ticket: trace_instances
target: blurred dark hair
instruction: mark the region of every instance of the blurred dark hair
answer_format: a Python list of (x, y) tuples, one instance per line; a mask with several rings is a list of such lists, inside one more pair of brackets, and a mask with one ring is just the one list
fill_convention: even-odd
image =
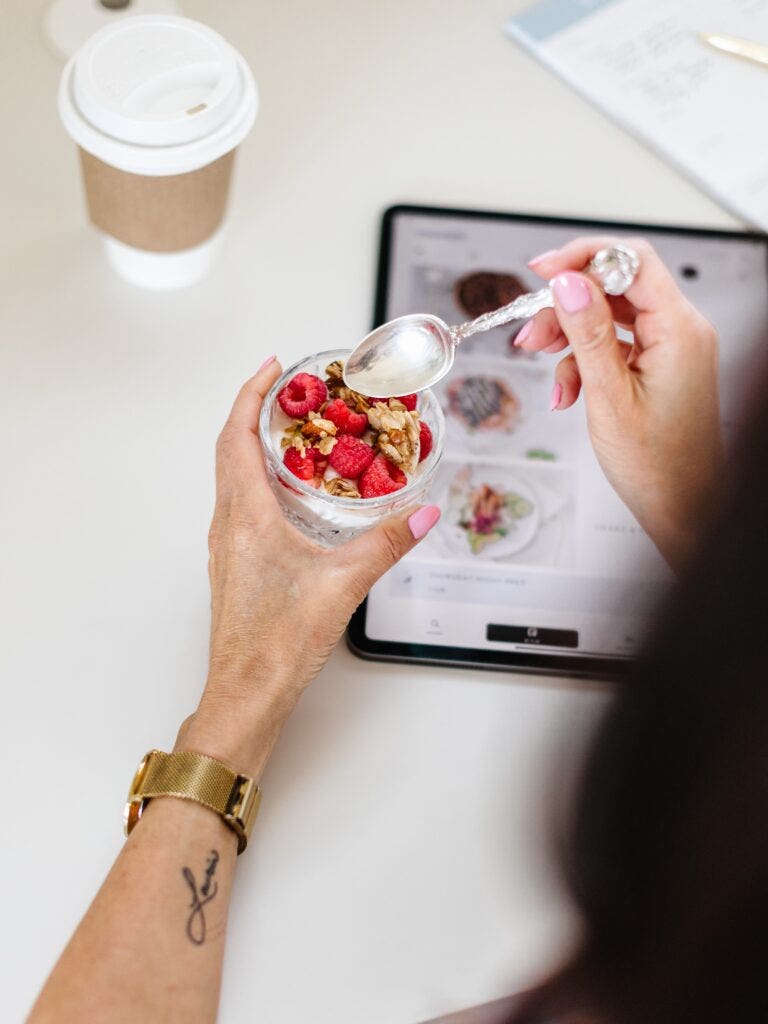
[(740, 443), (738, 468), (722, 489), (729, 492), (696, 560), (661, 614), (643, 658), (631, 669), (600, 729), (586, 765), (567, 842), (567, 876), (586, 928), (583, 949), (559, 975), (530, 996), (514, 1024), (576, 1019), (621, 1024), (755, 1024), (768, 1022), (768, 386)]

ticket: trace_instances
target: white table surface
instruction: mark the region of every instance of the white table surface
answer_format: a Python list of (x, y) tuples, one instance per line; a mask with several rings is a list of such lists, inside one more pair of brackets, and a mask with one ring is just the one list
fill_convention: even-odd
[[(379, 212), (394, 200), (730, 227), (732, 219), (503, 37), (502, 22), (521, 0), (333, 0), (327, 3), (188, 0), (182, 8), (224, 32), (252, 62), (263, 98), (257, 126), (240, 154), (226, 253), (212, 277), (192, 290), (162, 295), (140, 292), (112, 277), (84, 217), (75, 154), (57, 121), (54, 99), (60, 66), (41, 38), (43, 0), (5, 0), (0, 38), (0, 123), (7, 139), (0, 165), (0, 667), (3, 697), (0, 724), (2, 943), (0, 997), (3, 1021), (19, 1020), (121, 846), (120, 812), (131, 773), (145, 748), (168, 745), (197, 697), (205, 672), (207, 626), (206, 533), (213, 500), (213, 442), (239, 384), (273, 351), (286, 360), (351, 341), (369, 328)], [(606, 700), (596, 688), (519, 676), (370, 664), (339, 648), (290, 721), (264, 779), (264, 801), (254, 840), (238, 869), (220, 1017), (227, 1024), (404, 1024), (505, 994), (536, 979), (568, 943), (574, 925), (547, 842), (547, 813), (573, 775), (579, 746)]]

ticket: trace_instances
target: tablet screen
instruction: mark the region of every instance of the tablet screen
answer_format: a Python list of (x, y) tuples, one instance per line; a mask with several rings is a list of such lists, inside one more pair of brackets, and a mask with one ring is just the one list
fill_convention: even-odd
[[(472, 337), (461, 345), (451, 374), (436, 389), (446, 420), (445, 454), (430, 498), (443, 509), (442, 521), (420, 545), (373, 588), (365, 612), (365, 635), (385, 653), (387, 644), (474, 651), (469, 660), (482, 661), (477, 652), (507, 652), (511, 666), (520, 655), (563, 655), (573, 667), (578, 659), (619, 661), (635, 655), (671, 576), (656, 548), (609, 486), (591, 450), (582, 401), (568, 411), (549, 411), (555, 364), (563, 355), (528, 354), (513, 345), (520, 323)], [(606, 233), (596, 225), (397, 208), (389, 213), (378, 309), (380, 321), (411, 312), (432, 312), (453, 325), (511, 300), (521, 291), (539, 288), (543, 282), (525, 266), (529, 259), (582, 233)], [(736, 430), (751, 366), (764, 343), (768, 312), (765, 241), (755, 236), (643, 229), (693, 302), (718, 328), (721, 338), (723, 408), (728, 435)]]

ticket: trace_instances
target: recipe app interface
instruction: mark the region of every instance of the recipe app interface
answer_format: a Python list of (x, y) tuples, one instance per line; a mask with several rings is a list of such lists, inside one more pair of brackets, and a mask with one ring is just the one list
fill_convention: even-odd
[[(373, 640), (469, 648), (623, 658), (636, 654), (672, 576), (653, 544), (606, 481), (589, 443), (583, 399), (568, 411), (549, 411), (555, 365), (565, 354), (527, 353), (514, 344), (521, 322), (466, 339), (458, 349), (453, 371), (435, 388), (446, 419), (445, 453), (429, 498), (442, 509), (442, 520), (426, 539), (374, 587), (367, 605), (366, 633)], [(576, 235), (597, 232), (561, 225), (400, 212), (394, 217), (386, 318), (426, 311), (454, 325), (509, 302), (519, 294), (544, 284), (525, 264), (537, 254), (564, 244)], [(750, 375), (761, 353), (768, 324), (768, 285), (765, 244), (757, 240), (645, 231), (689, 298), (718, 327), (721, 347), (721, 387), (726, 438), (735, 438), (746, 407)]]

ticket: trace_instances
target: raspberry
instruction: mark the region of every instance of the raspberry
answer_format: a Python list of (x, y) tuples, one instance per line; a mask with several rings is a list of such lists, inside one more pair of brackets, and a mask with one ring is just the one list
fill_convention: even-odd
[(345, 429), (348, 419), (350, 410), (346, 404), (342, 399), (338, 398), (329, 402), (323, 413), (323, 417), (334, 423), (340, 432)]
[(419, 439), (420, 443), (419, 462), (422, 462), (431, 452), (433, 445), (433, 437), (431, 429), (425, 422), (421, 421), (419, 425), (420, 431), (420, 435)]
[(328, 458), (329, 465), (344, 478), (355, 480), (371, 465), (375, 454), (373, 448), (360, 439), (350, 434), (340, 434)]
[(393, 493), (406, 485), (407, 479), (405, 473), (383, 455), (378, 455), (373, 461), (370, 466), (362, 475), (359, 482), (359, 489), (362, 498), (373, 498)]
[(286, 449), (283, 459), (285, 465), (294, 475), (303, 480), (312, 480), (315, 474), (315, 468), (318, 457), (323, 458), (317, 449), (310, 447), (305, 449), (305, 454), (303, 457), (300, 451), (296, 448), (292, 446)]
[(322, 416), (334, 423), (339, 431), (359, 437), (363, 434), (368, 427), (368, 419), (364, 413), (358, 413), (348, 407), (343, 399), (337, 398), (327, 404)]
[[(413, 411), (416, 409), (418, 401), (418, 395), (414, 393), (403, 396), (396, 396), (396, 400), (402, 403), (408, 411)], [(387, 398), (373, 398), (373, 397), (368, 400), (374, 405), (380, 402), (387, 404), (391, 400)]]
[(303, 373), (299, 373), (292, 378), (280, 391), (277, 396), (278, 402), (285, 413), (292, 418), (302, 418), (312, 411), (318, 411), (327, 398), (327, 388), (324, 382), (314, 375)]

